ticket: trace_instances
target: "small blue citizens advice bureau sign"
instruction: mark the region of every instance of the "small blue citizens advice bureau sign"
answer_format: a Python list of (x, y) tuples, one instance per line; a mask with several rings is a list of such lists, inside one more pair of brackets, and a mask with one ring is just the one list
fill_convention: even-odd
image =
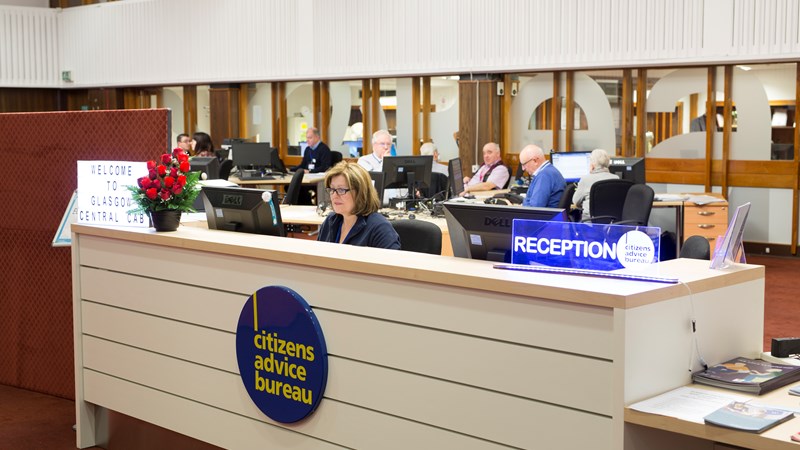
[(236, 353), (241, 378), (248, 393), (253, 401), (262, 412), (275, 421), (285, 423), (297, 422), (311, 414), (319, 404), (326, 386), (328, 367), (326, 346), (322, 330), (314, 313), (306, 301), (293, 290), (282, 286), (268, 286), (260, 289), (249, 297), (241, 311), (236, 331)]

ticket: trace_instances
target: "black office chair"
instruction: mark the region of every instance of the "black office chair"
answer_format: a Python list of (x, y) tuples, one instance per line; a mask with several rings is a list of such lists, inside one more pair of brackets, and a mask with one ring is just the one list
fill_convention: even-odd
[(557, 208), (563, 209), (567, 212), (567, 216), (570, 221), (575, 222), (579, 222), (581, 219), (582, 210), (578, 209), (572, 209), (572, 198), (577, 187), (576, 183), (567, 183)]
[(410, 219), (405, 219), (401, 220), (395, 220), (390, 222), (400, 237), (401, 245), (401, 250), (433, 254), (441, 254), (442, 242), (442, 233), (440, 228), (436, 224), (422, 220)]
[(440, 200), (445, 198), (447, 193), (446, 191), (448, 184), (448, 176), (434, 171), (431, 175), (431, 184), (428, 188), (424, 188), (420, 190), (423, 197), (428, 198), (435, 196)]
[(634, 184), (628, 191), (625, 200), (620, 220), (612, 222), (615, 224), (622, 225), (647, 226), (655, 194), (652, 188), (645, 184)]
[(282, 204), (293, 205), (299, 204), (299, 200), (303, 177), (304, 177), (304, 170), (299, 170), (294, 173), (286, 191), (286, 193), (282, 201)]
[(618, 179), (596, 181), (590, 188), (589, 204), (591, 217), (583, 222), (600, 223), (607, 224), (621, 220), (623, 209), (629, 189), (635, 184), (631, 181)]
[(335, 166), (337, 164), (343, 160), (343, 157), (341, 152), (337, 151), (331, 151), (331, 167)]
[(704, 236), (694, 235), (686, 239), (680, 251), (679, 257), (682, 258), (698, 259), (703, 260), (710, 260), (710, 245), (707, 239)]
[(229, 159), (225, 159), (227, 160), (222, 161), (220, 165), (219, 174), (219, 179), (227, 180), (231, 172), (233, 165), (233, 161)]

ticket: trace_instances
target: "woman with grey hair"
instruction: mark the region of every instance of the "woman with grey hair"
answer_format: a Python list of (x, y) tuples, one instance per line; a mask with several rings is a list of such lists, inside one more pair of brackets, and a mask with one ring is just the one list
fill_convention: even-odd
[(594, 149), (590, 155), (590, 173), (580, 179), (572, 199), (572, 203), (577, 207), (583, 209), (582, 214), (582, 220), (588, 220), (591, 216), (589, 206), (589, 198), (591, 187), (597, 181), (609, 179), (618, 179), (618, 176), (609, 172), (610, 157), (606, 151), (602, 149)]

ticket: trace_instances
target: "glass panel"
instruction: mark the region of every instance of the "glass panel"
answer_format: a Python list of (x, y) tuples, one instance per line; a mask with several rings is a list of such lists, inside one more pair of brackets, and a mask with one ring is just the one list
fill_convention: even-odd
[(256, 142), (266, 142), (271, 140), (272, 134), (272, 127), (274, 120), (272, 116), (272, 88), (271, 83), (252, 83), (248, 85), (247, 100), (247, 117), (248, 123), (246, 124), (247, 136), (240, 136), (240, 138), (245, 138), (249, 141)]

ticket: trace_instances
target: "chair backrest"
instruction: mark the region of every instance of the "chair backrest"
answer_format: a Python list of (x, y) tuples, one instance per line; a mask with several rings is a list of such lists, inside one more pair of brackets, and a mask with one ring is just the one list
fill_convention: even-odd
[(581, 209), (572, 210), (572, 198), (577, 187), (576, 183), (567, 183), (561, 198), (559, 202), (558, 208), (563, 209), (567, 212), (567, 216), (569, 220), (575, 222), (580, 221), (581, 215)]
[(686, 258), (706, 260), (710, 260), (710, 245), (706, 237), (697, 235), (695, 235), (687, 238), (684, 242), (679, 255), (680, 258)]
[(589, 200), (590, 204), (591, 222), (596, 223), (609, 223), (620, 220), (628, 191), (633, 185), (632, 181), (617, 179), (610, 179), (594, 182), (591, 187)]
[(227, 180), (231, 172), (233, 165), (233, 161), (229, 159), (225, 159), (227, 160), (222, 161), (220, 165), (219, 174), (220, 179)]
[(342, 161), (343, 157), (342, 153), (338, 151), (331, 151), (331, 166), (335, 166), (337, 164)]
[(434, 254), (441, 254), (442, 240), (442, 233), (440, 228), (436, 224), (422, 220), (412, 219), (404, 219), (400, 220), (395, 220), (390, 222), (400, 237), (401, 245), (401, 250)]
[(628, 191), (625, 200), (620, 222), (623, 222), (628, 225), (638, 225), (642, 226), (647, 225), (651, 211), (654, 198), (654, 192), (652, 188), (645, 184), (634, 184)]
[(431, 184), (428, 189), (424, 189), (422, 193), (425, 197), (431, 197), (437, 194), (441, 194), (439, 199), (446, 198), (447, 192), (446, 192), (448, 185), (448, 176), (434, 171), (431, 175)]
[(282, 202), (284, 204), (290, 205), (294, 205), (298, 204), (302, 182), (304, 175), (304, 170), (298, 170), (294, 173)]

